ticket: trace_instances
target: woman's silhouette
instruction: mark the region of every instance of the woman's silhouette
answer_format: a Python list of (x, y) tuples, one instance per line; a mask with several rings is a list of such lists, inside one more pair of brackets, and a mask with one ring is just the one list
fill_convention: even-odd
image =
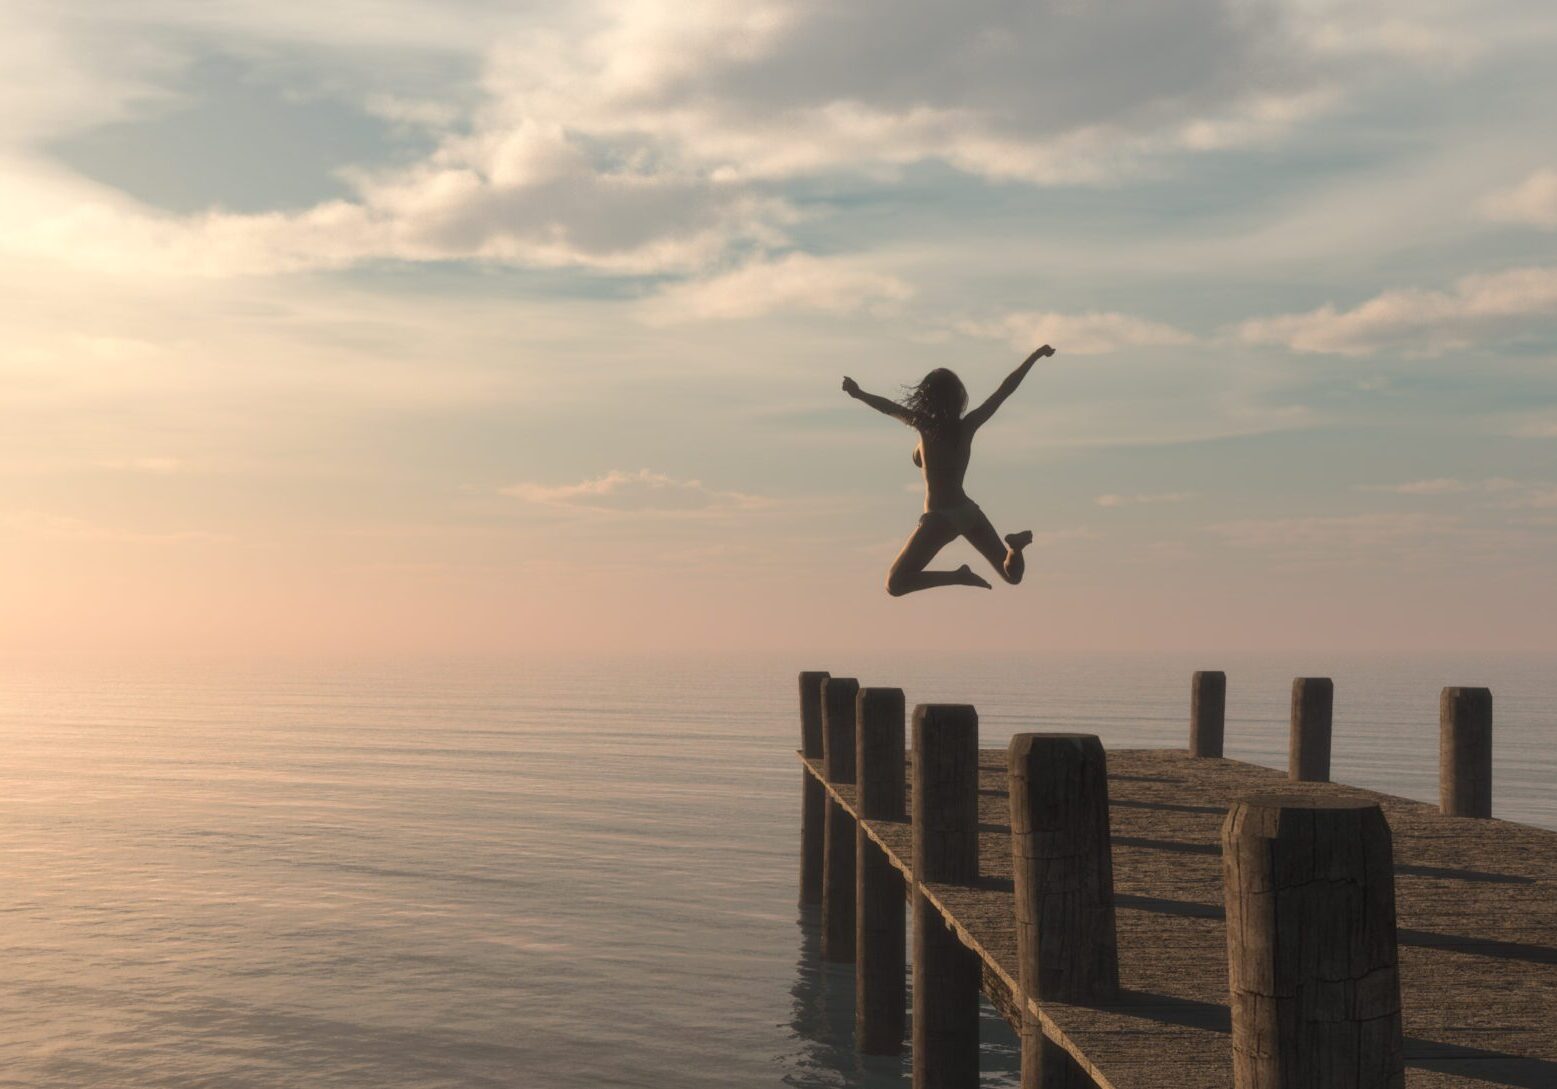
[(916, 428), (921, 440), (913, 455), (914, 463), (922, 468), (926, 486), (925, 512), (889, 571), (887, 589), (894, 597), (938, 586), (958, 585), (991, 588), (991, 584), (965, 564), (953, 571), (931, 571), (925, 569), (939, 551), (959, 536), (965, 537), (1011, 585), (1021, 582), (1024, 571), (1023, 549), (1032, 542), (1031, 530), (1001, 537), (963, 487), (974, 435), (1020, 384), (1037, 360), (1054, 354), (1054, 348), (1044, 344), (1011, 373), (980, 407), (964, 415), (968, 395), (958, 375), (946, 368), (933, 369), (900, 403), (863, 391), (852, 378), (843, 378), (842, 390), (879, 411)]

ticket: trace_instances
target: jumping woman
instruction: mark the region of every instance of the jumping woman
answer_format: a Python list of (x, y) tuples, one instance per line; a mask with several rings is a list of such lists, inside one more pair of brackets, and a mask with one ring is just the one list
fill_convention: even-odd
[(1014, 585), (1022, 580), (1025, 566), (1022, 552), (1032, 541), (1032, 531), (1009, 534), (1002, 539), (980, 508), (964, 491), (964, 478), (969, 464), (973, 436), (1017, 388), (1038, 359), (1055, 354), (1047, 344), (1031, 354), (978, 408), (965, 414), (968, 393), (958, 375), (946, 368), (933, 369), (900, 403), (863, 391), (851, 377), (843, 378), (842, 389), (852, 397), (916, 429), (921, 440), (913, 453), (913, 462), (923, 470), (926, 488), (925, 511), (891, 568), (885, 587), (895, 597), (934, 587), (960, 585), (990, 589), (992, 585), (965, 564), (953, 571), (925, 569), (943, 547), (962, 535), (996, 568), (1005, 581)]

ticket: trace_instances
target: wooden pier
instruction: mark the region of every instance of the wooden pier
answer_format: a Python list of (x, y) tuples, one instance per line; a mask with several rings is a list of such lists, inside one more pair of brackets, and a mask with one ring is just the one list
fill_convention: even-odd
[[(1193, 677), (1188, 749), (1104, 751), (1095, 737), (1072, 734), (1018, 734), (1007, 750), (979, 750), (975, 708), (934, 704), (914, 709), (909, 749), (902, 692), (807, 672), (800, 681), (804, 777), (801, 897), (821, 905), (824, 956), (857, 964), (857, 1045), (868, 1054), (894, 1053), (905, 1043), (905, 949), (913, 948), (912, 1060), (915, 1089), (971, 1089), (978, 1084), (977, 1000), (980, 989), (1023, 1038), (1023, 1089), (1342, 1089), (1475, 1087), (1557, 1088), (1557, 833), (1490, 818), (1492, 702), (1485, 689), (1444, 689), (1441, 707), (1442, 804), (1432, 805), (1328, 783), (1332, 687), (1326, 678), (1299, 678), (1293, 685), (1291, 767), (1287, 773), (1222, 758), (1225, 676), (1207, 672)], [(912, 904), (913, 936), (904, 935), (903, 897)]]

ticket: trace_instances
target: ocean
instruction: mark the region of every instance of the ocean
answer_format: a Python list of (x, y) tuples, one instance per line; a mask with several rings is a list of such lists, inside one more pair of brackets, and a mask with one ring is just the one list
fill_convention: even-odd
[[(1183, 746), (1192, 669), (1228, 671), (1228, 756), (1284, 767), (1290, 678), (1322, 674), (1336, 679), (1333, 778), (1424, 800), (1437, 798), (1437, 695), (1443, 685), (1489, 685), (1495, 696), (1494, 815), (1557, 829), (1557, 659), (1242, 655), (923, 658), (745, 656), (312, 666), (53, 668), (0, 667), (0, 1086), (367, 1089), (906, 1085), (905, 1063), (852, 1054), (852, 970), (817, 963), (815, 924), (796, 908), (800, 794), (796, 673), (811, 668), (904, 688), (909, 702), (973, 702), (986, 747), (1028, 728), (1097, 732), (1109, 748)], [(995, 1016), (985, 1013), (985, 1085), (1017, 1085), (1016, 1040)]]

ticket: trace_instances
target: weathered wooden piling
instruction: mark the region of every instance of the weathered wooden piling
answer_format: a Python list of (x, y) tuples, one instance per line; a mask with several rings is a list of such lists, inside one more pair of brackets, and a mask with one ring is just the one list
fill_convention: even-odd
[[(1099, 737), (1080, 734), (1024, 734), (1014, 737), (1007, 748), (1015, 913), (1020, 989), (1027, 998), (1088, 1005), (1108, 1003), (1118, 998), (1119, 977), (1110, 837), (1106, 757)], [(1046, 1038), (1024, 1003), (1022, 1034), (1022, 1082), (1024, 1089), (1081, 1089), (1094, 1084), (1066, 1050)]]
[(1442, 814), (1450, 816), (1490, 818), (1492, 795), (1492, 695), (1488, 688), (1448, 687), (1442, 690), (1440, 701), (1440, 801)]
[(1398, 1089), (1405, 1085), (1391, 834), (1380, 807), (1374, 802), (1332, 797), (1255, 796), (1234, 803), (1222, 827), (1222, 851), (1232, 1025), (1235, 1089)]
[[(825, 961), (852, 963), (855, 957), (856, 906), (855, 901), (856, 867), (855, 820), (829, 796), (824, 811), (825, 832), (822, 913), (822, 954)], [(827, 677), (822, 684), (823, 768), (828, 782), (853, 783), (855, 779), (855, 723), (858, 682), (852, 678)]]
[[(906, 1023), (905, 964), (906, 960), (905, 885), (903, 876), (861, 826), (856, 832), (857, 885), (856, 890), (856, 1045), (863, 1054), (894, 1055), (901, 1052)], [(901, 688), (863, 688), (857, 698), (857, 743), (858, 813), (863, 820), (906, 820), (905, 757), (905, 703)]]
[(1223, 671), (1196, 671), (1192, 677), (1189, 754), (1196, 757), (1222, 757), (1224, 748), (1226, 676)]
[(1294, 781), (1328, 782), (1330, 777), (1333, 696), (1333, 681), (1328, 678), (1295, 678), (1292, 689), (1289, 746), (1289, 778)]
[(979, 876), (978, 835), (978, 727), (975, 708), (964, 705), (919, 705), (913, 715), (912, 859), (916, 885), (913, 901), (914, 949), (913, 978), (913, 1086), (917, 1089), (976, 1089), (979, 1079), (979, 999), (982, 966), (925, 896), (925, 883), (973, 884)]
[[(823, 897), (824, 836), (826, 792), (821, 783), (809, 774), (803, 774), (801, 841), (800, 904), (804, 906), (820, 905)], [(802, 735), (802, 754), (808, 758), (819, 759), (823, 754), (822, 729), (822, 684), (830, 674), (820, 671), (807, 671), (799, 674), (799, 694)]]

